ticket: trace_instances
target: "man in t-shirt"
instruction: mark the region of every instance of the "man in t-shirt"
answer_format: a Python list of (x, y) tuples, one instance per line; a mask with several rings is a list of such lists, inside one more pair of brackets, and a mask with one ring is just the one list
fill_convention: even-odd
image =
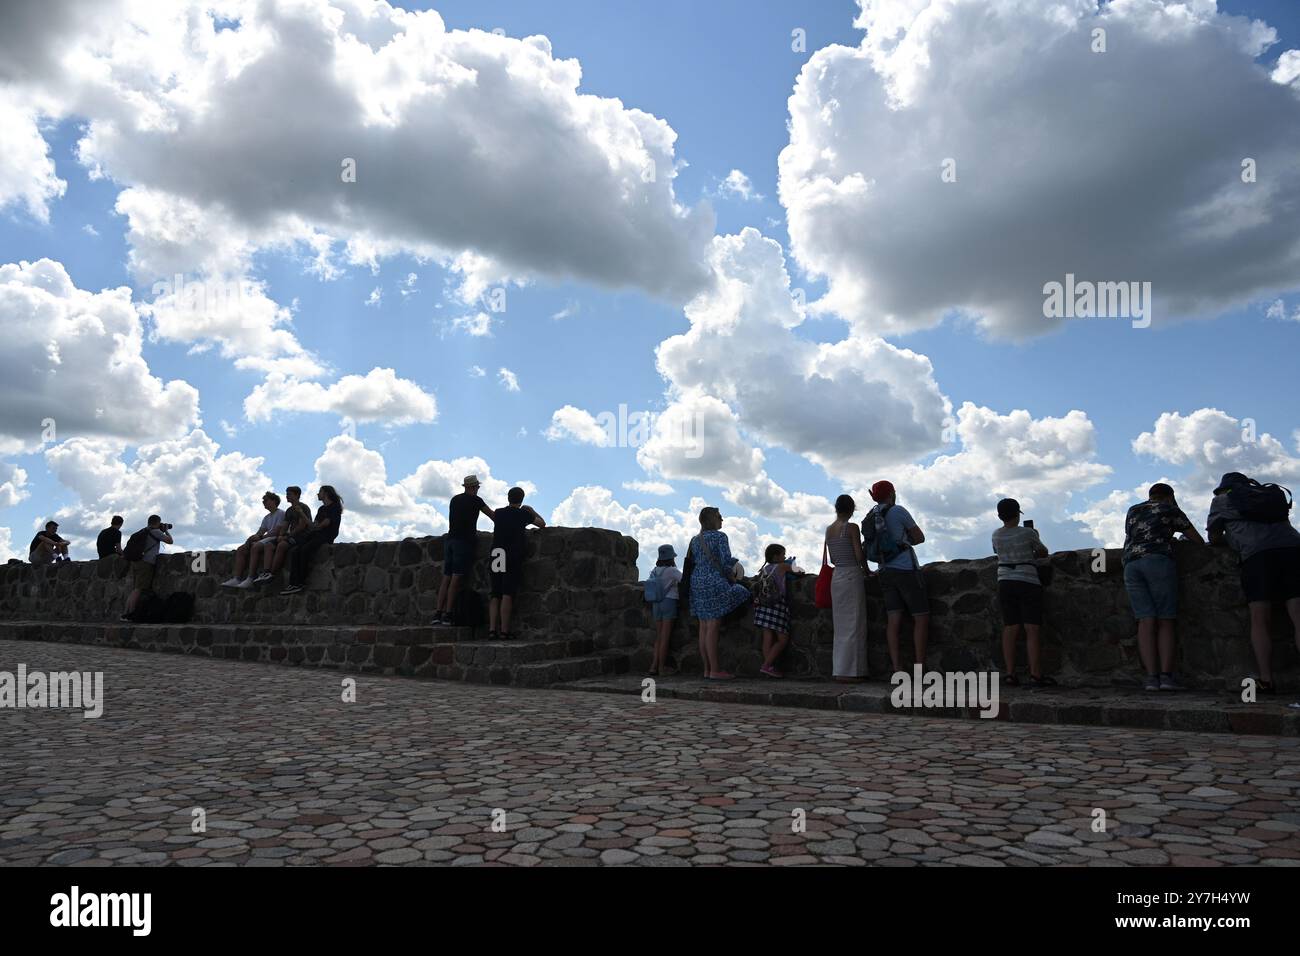
[(332, 485), (322, 485), (318, 492), (318, 499), (321, 503), (314, 520), (307, 528), (305, 533), (291, 535), (288, 540), (290, 545), (289, 562), (289, 583), (279, 594), (288, 596), (304, 590), (310, 558), (320, 547), (332, 543), (340, 533), (343, 502)]
[(1040, 637), (1042, 620), (1042, 587), (1035, 558), (1048, 556), (1048, 549), (1042, 544), (1036, 528), (1021, 526), (1021, 510), (1017, 499), (1005, 498), (997, 503), (997, 514), (1004, 524), (992, 533), (992, 548), (998, 559), (997, 583), (999, 603), (1003, 620), (1002, 642), (1005, 672), (1001, 680), (1012, 687), (1020, 683), (1016, 675), (1016, 655), (1019, 632), (1023, 626), (1026, 636), (1031, 685), (1036, 687), (1055, 686), (1056, 680), (1042, 674)]
[(449, 530), (444, 537), (444, 565), (436, 612), (432, 622), (434, 626), (454, 626), (454, 607), (462, 576), (471, 572), (477, 545), (477, 520), (480, 513), (492, 519), (494, 513), (478, 495), (480, 484), (476, 475), (469, 475), (463, 481), (464, 491), (451, 499), (449, 505)]
[(1173, 488), (1164, 482), (1150, 486), (1147, 501), (1134, 505), (1128, 510), (1125, 521), (1125, 542), (1122, 557), (1125, 584), (1138, 626), (1139, 653), (1146, 671), (1145, 691), (1169, 691), (1182, 690), (1172, 674), (1175, 652), (1175, 627), (1178, 605), (1178, 574), (1172, 546), (1173, 536), (1181, 532), (1187, 539), (1204, 544), (1203, 539), (1176, 503)]
[(121, 619), (127, 621), (132, 620), (138, 603), (143, 592), (153, 590), (156, 574), (156, 564), (161, 545), (175, 543), (170, 533), (171, 525), (164, 525), (157, 514), (148, 517), (144, 549), (140, 558), (130, 564), (133, 588), (128, 598), (125, 612)]
[(925, 536), (908, 511), (897, 503), (895, 489), (890, 481), (881, 480), (872, 485), (868, 492), (876, 504), (863, 519), (863, 537), (875, 536), (878, 516), (880, 524), (901, 547), (897, 554), (879, 563), (879, 577), (887, 615), (886, 636), (894, 674), (902, 670), (899, 644), (903, 617), (905, 613), (912, 617), (915, 661), (924, 667), (927, 647), (930, 609), (924, 579), (912, 546), (925, 542)]
[(279, 507), (281, 498), (275, 493), (269, 491), (263, 495), (262, 503), (267, 513), (262, 519), (258, 530), (243, 543), (236, 551), (233, 577), (222, 583), (223, 587), (247, 589), (252, 587), (257, 573), (257, 566), (262, 558), (266, 557), (264, 565), (269, 565), (271, 554), (266, 548), (274, 546), (285, 517), (284, 511)]
[(1297, 646), (1300, 647), (1300, 532), (1285, 518), (1278, 521), (1247, 521), (1238, 511), (1230, 495), (1233, 487), (1251, 481), (1244, 474), (1233, 472), (1224, 474), (1215, 492), (1208, 518), (1208, 529), (1211, 545), (1225, 544), (1239, 554), (1241, 587), (1249, 607), (1251, 623), (1251, 640), (1259, 672), (1257, 686), (1261, 693), (1274, 693), (1271, 665), (1270, 620), (1275, 603), (1283, 603), (1290, 617)]
[(48, 521), (43, 529), (35, 535), (29, 547), (29, 562), (34, 565), (40, 565), (69, 560), (67, 551), (70, 543), (57, 534), (58, 523), (54, 521)]
[(110, 526), (102, 530), (97, 537), (96, 545), (98, 556), (101, 559), (115, 555), (120, 555), (122, 551), (121, 544), (122, 535), (121, 530), (124, 520), (121, 516), (113, 516), (110, 522)]
[(489, 639), (511, 639), (510, 630), (513, 600), (520, 586), (526, 546), (525, 530), (530, 524), (543, 529), (546, 523), (532, 507), (522, 504), (525, 494), (523, 488), (513, 487), (508, 491), (508, 508), (495, 510), (492, 515), (494, 526), (490, 566), (492, 587), (489, 608)]
[[(253, 586), (261, 585), (271, 580), (282, 568), (288, 557), (292, 542), (306, 535), (313, 519), (309, 507), (301, 501), (301, 488), (297, 486), (287, 486), (285, 496), (288, 503), (285, 512), (284, 520), (278, 528), (272, 541), (266, 545), (267, 550), (261, 557), (262, 570), (254, 575), (250, 570)], [(256, 571), (256, 562), (252, 567)]]

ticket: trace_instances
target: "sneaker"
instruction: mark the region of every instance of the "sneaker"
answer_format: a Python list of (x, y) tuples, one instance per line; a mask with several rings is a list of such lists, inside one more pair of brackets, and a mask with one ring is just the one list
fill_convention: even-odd
[(770, 678), (782, 678), (783, 674), (771, 665), (763, 665), (760, 669), (760, 674), (761, 674)]
[(234, 586), (239, 589), (251, 589), (254, 585), (254, 579), (250, 578), (246, 578)]
[(271, 572), (267, 571), (262, 571), (252, 580), (252, 584), (257, 585), (263, 584), (271, 580), (273, 576)]
[(1159, 690), (1164, 691), (1180, 691), (1186, 689), (1177, 682), (1171, 673), (1163, 673), (1159, 675)]
[(302, 587), (294, 585), (289, 585), (280, 592), (280, 596), (284, 596), (296, 594), (302, 591)]
[(123, 614), (119, 616), (119, 621), (125, 623), (134, 623), (133, 618), (128, 614)]
[(670, 665), (661, 665), (659, 677), (665, 677), (674, 676), (678, 673), (678, 669)]
[(1159, 675), (1155, 675), (1153, 674), (1146, 677), (1143, 687), (1143, 691), (1160, 691), (1160, 680)]
[(444, 619), (443, 615), (439, 613), (434, 616), (431, 622), (431, 626), (438, 627), (449, 626), (449, 622)]
[(221, 583), (221, 587), (232, 588), (236, 588), (241, 586), (241, 579), (233, 577)]

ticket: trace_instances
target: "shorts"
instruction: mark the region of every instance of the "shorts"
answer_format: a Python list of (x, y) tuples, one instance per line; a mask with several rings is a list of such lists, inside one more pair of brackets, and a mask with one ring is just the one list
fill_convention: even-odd
[(131, 563), (131, 569), (133, 588), (140, 591), (151, 591), (156, 573), (156, 565), (142, 560)]
[(1170, 621), (1178, 616), (1178, 581), (1177, 564), (1172, 557), (1161, 554), (1149, 554), (1131, 561), (1124, 565), (1124, 581), (1135, 617), (1139, 620), (1156, 618)]
[(655, 621), (671, 621), (677, 619), (678, 613), (679, 599), (675, 598), (665, 598), (657, 602), (651, 603), (652, 613), (652, 619)]
[(274, 549), (281, 539), (277, 536), (269, 535), (253, 543), (252, 547), (256, 548), (258, 547)]
[(1287, 601), (1300, 598), (1300, 548), (1289, 547), (1265, 550), (1254, 555), (1242, 563), (1240, 571), (1242, 589), (1248, 602), (1268, 602)]
[(906, 611), (914, 617), (924, 615), (930, 612), (924, 579), (920, 571), (885, 568), (878, 574), (883, 594), (885, 609), (889, 613)]
[(475, 540), (463, 540), (450, 537), (445, 537), (444, 542), (444, 559), (443, 574), (448, 575), (464, 575), (470, 573), (477, 549)]
[(491, 596), (497, 598), (508, 596), (514, 597), (517, 593), (521, 583), (522, 569), (516, 565), (513, 569), (502, 572), (491, 572)]
[(1042, 624), (1043, 590), (1041, 586), (1024, 581), (1012, 580), (1000, 580), (998, 584), (998, 597), (1004, 626), (1014, 626), (1024, 624), (1037, 626)]

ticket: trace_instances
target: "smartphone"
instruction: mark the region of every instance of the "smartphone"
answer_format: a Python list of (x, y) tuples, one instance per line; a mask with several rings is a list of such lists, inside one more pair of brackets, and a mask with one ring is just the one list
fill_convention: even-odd
[(1032, 519), (1026, 519), (1023, 524), (1025, 528), (1032, 529), (1034, 528), (1034, 523)]
[(791, 556), (786, 559), (786, 563), (792, 566), (794, 565), (796, 560), (794, 556)]

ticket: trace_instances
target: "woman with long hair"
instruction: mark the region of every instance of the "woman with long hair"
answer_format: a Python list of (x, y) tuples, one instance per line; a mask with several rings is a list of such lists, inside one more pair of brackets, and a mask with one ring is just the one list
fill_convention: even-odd
[(699, 514), (701, 532), (691, 540), (688, 550), (692, 563), (690, 594), (692, 608), (699, 621), (699, 648), (706, 680), (731, 680), (733, 675), (721, 669), (718, 651), (719, 630), (721, 619), (745, 603), (750, 597), (749, 589), (733, 580), (734, 559), (731, 554), (727, 535), (721, 531), (722, 517), (717, 507), (705, 507)]
[(280, 593), (285, 596), (302, 592), (305, 583), (310, 557), (323, 545), (331, 543), (338, 537), (343, 509), (343, 502), (332, 485), (322, 485), (318, 492), (318, 500), (322, 502), (316, 513), (315, 520), (309, 525), (305, 534), (300, 537), (296, 535), (291, 538), (289, 557), (289, 583)]
[(834, 634), (832, 678), (838, 682), (853, 683), (864, 681), (867, 669), (866, 652), (866, 608), (864, 566), (861, 537), (858, 527), (851, 519), (857, 505), (851, 496), (842, 493), (835, 502), (836, 519), (825, 531), (824, 549), (834, 567), (831, 583), (832, 613)]

